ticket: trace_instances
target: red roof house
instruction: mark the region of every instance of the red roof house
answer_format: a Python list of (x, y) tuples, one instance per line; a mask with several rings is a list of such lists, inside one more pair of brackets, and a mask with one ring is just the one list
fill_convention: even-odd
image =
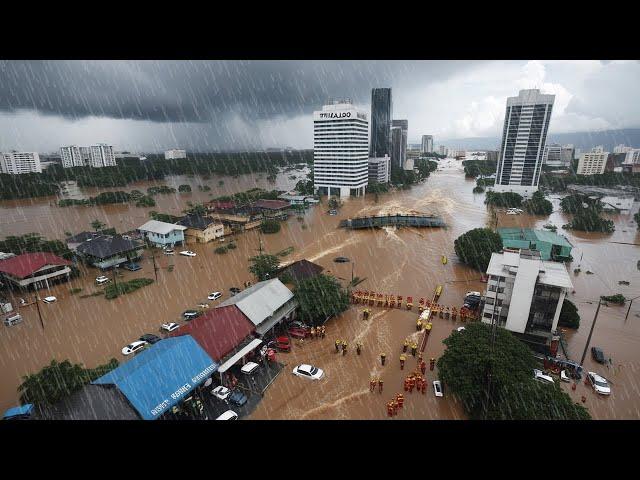
[(59, 276), (68, 274), (71, 270), (67, 267), (73, 263), (51, 253), (41, 252), (27, 253), (13, 257), (0, 261), (0, 273), (7, 279), (20, 286), (26, 286), (30, 284), (55, 278)]
[(210, 310), (203, 315), (181, 326), (168, 336), (191, 335), (204, 350), (216, 361), (220, 361), (242, 343), (249, 335), (255, 331), (255, 325), (234, 305), (220, 307)]

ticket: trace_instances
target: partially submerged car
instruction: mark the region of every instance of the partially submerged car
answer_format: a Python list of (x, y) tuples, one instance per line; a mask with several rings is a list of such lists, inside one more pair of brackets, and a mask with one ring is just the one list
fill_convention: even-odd
[(294, 328), (289, 328), (288, 333), (291, 337), (295, 338), (299, 338), (303, 339), (308, 337), (309, 335), (310, 337), (310, 331), (306, 329), (293, 327)]
[(292, 373), (297, 376), (307, 378), (314, 380), (319, 380), (324, 377), (324, 371), (314, 366), (307, 364), (302, 364), (297, 366), (293, 369)]
[(184, 312), (183, 311), (183, 316), (186, 320), (190, 320), (194, 319), (198, 317), (202, 314), (202, 312), (195, 310), (188, 310)]
[(267, 348), (273, 348), (281, 352), (291, 352), (291, 344), (288, 337), (281, 336), (276, 338), (275, 340), (271, 341), (267, 344)]
[(95, 282), (98, 285), (103, 285), (110, 282), (110, 279), (107, 277), (103, 275), (96, 277)]
[(180, 255), (191, 257), (195, 257), (197, 255), (195, 252), (188, 250), (184, 250), (186, 251), (179, 251)]
[(436, 397), (443, 397), (443, 390), (442, 383), (438, 380), (434, 381), (433, 382), (434, 393)]
[(137, 271), (142, 269), (142, 268), (139, 264), (132, 262), (131, 262), (123, 265), (123, 268), (130, 271)]
[(548, 375), (544, 374), (545, 373), (538, 369), (534, 369), (534, 379), (541, 382), (542, 383), (553, 384), (555, 383), (552, 377)]
[(155, 335), (151, 334), (145, 334), (141, 336), (139, 340), (142, 341), (146, 342), (150, 344), (154, 344), (162, 340), (161, 338)]
[(48, 296), (43, 299), (44, 304), (45, 303), (53, 303), (57, 301), (57, 298), (54, 296)]
[(598, 347), (592, 347), (591, 349), (592, 357), (595, 361), (601, 364), (605, 364), (606, 362), (605, 356), (603, 351)]
[(593, 389), (598, 393), (602, 395), (610, 395), (611, 391), (610, 387), (606, 379), (594, 372), (588, 372), (587, 378)]
[(146, 341), (140, 340), (141, 341), (136, 341), (126, 346), (122, 349), (122, 354), (125, 355), (130, 355), (138, 352), (144, 349), (144, 347), (148, 344)]
[(179, 324), (174, 322), (170, 322), (168, 323), (163, 323), (161, 326), (161, 330), (169, 332), (171, 332), (179, 328)]
[(242, 393), (242, 392), (238, 390), (234, 390), (229, 397), (229, 402), (237, 406), (242, 406), (246, 404), (248, 400), (247, 396)]

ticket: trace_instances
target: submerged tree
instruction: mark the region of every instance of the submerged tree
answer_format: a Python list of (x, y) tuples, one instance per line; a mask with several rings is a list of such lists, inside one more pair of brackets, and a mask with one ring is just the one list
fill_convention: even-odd
[(302, 321), (312, 325), (318, 325), (323, 323), (328, 318), (340, 314), (348, 308), (349, 304), (349, 294), (334, 277), (320, 274), (300, 281), (297, 285), (294, 293), (299, 305), (298, 316)]
[(457, 238), (454, 243), (455, 253), (462, 262), (484, 273), (489, 265), (492, 253), (499, 252), (502, 248), (502, 240), (500, 235), (487, 228), (476, 228), (465, 233)]
[(249, 266), (249, 270), (260, 282), (268, 279), (275, 278), (275, 275), (279, 267), (279, 260), (278, 256), (269, 254), (262, 254), (250, 258), (251, 265)]

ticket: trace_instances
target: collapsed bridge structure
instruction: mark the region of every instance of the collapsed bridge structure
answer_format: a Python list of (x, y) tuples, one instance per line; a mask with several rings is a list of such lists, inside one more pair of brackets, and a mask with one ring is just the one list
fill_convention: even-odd
[(352, 218), (340, 221), (339, 227), (353, 229), (379, 228), (389, 226), (401, 227), (402, 226), (422, 228), (433, 227), (445, 227), (446, 225), (443, 220), (439, 217), (431, 215), (411, 215), (395, 214), (393, 215), (384, 215), (361, 217)]

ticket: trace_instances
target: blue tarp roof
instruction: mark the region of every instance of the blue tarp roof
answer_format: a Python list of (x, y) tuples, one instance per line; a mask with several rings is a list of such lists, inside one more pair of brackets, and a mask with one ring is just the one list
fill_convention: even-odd
[(11, 408), (7, 410), (4, 414), (3, 419), (7, 419), (15, 416), (28, 414), (31, 413), (34, 407), (32, 403), (20, 406)]
[(217, 369), (219, 365), (205, 352), (190, 335), (164, 339), (136, 356), (132, 359), (91, 383), (94, 384), (115, 384), (127, 398), (143, 419), (150, 420), (157, 418), (188, 395), (194, 388), (208, 379)]

